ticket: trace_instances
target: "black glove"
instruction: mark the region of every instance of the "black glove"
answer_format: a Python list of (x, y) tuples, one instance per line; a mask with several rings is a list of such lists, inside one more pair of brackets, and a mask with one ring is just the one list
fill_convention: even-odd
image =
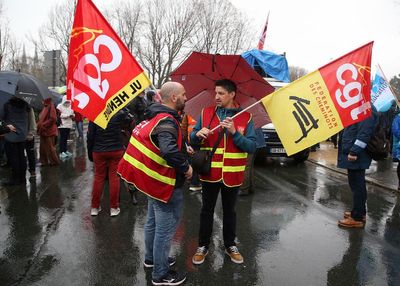
[(92, 152), (88, 152), (88, 157), (89, 161), (93, 162), (93, 153)]

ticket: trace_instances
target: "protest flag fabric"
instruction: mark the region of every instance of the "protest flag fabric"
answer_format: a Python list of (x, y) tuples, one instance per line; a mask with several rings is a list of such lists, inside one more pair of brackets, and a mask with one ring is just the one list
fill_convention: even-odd
[(112, 116), (125, 106), (135, 97), (151, 84), (145, 73), (104, 17), (90, 0), (78, 0), (75, 15), (70, 41), (67, 76), (67, 98), (72, 101), (72, 108), (100, 126), (105, 129)]
[(269, 12), (267, 18), (267, 19), (264, 27), (262, 32), (260, 36), (259, 42), (257, 46), (258, 51), (259, 50), (263, 50), (266, 37), (267, 27), (268, 26)]
[(263, 98), (262, 101), (275, 127), (288, 155), (291, 155), (322, 141), (337, 133), (345, 127), (363, 120), (371, 115), (370, 91), (371, 85), (370, 74), (371, 58), (373, 42), (371, 42), (351, 52)]
[(371, 101), (379, 113), (380, 112), (385, 112), (389, 110), (392, 105), (392, 103), (396, 101), (396, 98), (392, 92), (389, 84), (384, 76), (382, 71), (378, 65), (377, 70), (372, 84), (371, 97)]

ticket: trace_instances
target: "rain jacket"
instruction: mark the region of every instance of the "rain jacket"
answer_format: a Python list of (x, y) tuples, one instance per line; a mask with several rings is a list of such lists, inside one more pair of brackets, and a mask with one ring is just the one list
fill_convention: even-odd
[(393, 142), (392, 151), (392, 155), (393, 159), (395, 159), (400, 160), (400, 114), (398, 114), (394, 119), (392, 125)]
[(16, 132), (9, 132), (4, 135), (5, 139), (10, 142), (23, 142), (26, 140), (28, 132), (28, 113), (30, 109), (28, 104), (24, 101), (16, 98), (11, 98), (4, 106), (4, 120), (8, 126), (8, 124), (12, 124), (16, 128)]
[(57, 136), (58, 132), (56, 121), (57, 116), (56, 114), (56, 110), (50, 98), (49, 98), (44, 101), (44, 106), (42, 110), (39, 115), (39, 119), (37, 123), (37, 132), (40, 136), (45, 137)]
[(74, 112), (71, 108), (70, 105), (68, 107), (68, 102), (70, 103), (70, 101), (66, 99), (66, 96), (63, 96), (62, 101), (57, 107), (57, 108), (60, 112), (61, 123), (59, 127), (58, 125), (58, 128), (67, 128), (71, 129), (73, 126), (73, 120)]
[[(373, 115), (366, 119), (362, 121), (355, 124), (349, 126), (345, 128), (339, 140), (338, 151), (338, 168), (359, 170), (360, 169), (368, 169), (370, 166), (372, 160), (365, 150), (366, 146), (368, 143), (375, 129), (378, 114), (373, 106)], [(357, 155), (357, 161), (347, 161), (348, 154)]]
[(87, 136), (87, 147), (89, 158), (90, 158), (92, 152), (105, 152), (116, 151), (125, 149), (123, 142), (122, 125), (130, 118), (126, 115), (128, 114), (122, 110), (115, 115), (111, 118), (108, 124), (106, 129), (101, 128), (94, 123), (89, 121)]

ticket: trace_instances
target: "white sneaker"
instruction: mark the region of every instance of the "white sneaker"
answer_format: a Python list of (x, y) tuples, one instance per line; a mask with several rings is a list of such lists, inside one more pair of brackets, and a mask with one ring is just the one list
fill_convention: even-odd
[(60, 152), (60, 158), (62, 159), (64, 159), (69, 156), (64, 152), (62, 152), (61, 154)]
[(73, 154), (71, 152), (67, 151), (64, 153), (68, 156), (72, 156)]
[(98, 214), (101, 210), (101, 206), (98, 208), (91, 208), (91, 216), (97, 216)]
[(120, 208), (111, 208), (110, 211), (110, 215), (111, 217), (118, 216), (120, 212)]

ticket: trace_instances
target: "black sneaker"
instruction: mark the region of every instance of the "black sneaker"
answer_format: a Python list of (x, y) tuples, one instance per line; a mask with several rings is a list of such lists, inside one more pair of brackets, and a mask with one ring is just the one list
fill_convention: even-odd
[[(153, 268), (154, 266), (154, 265), (153, 261), (145, 260), (144, 263), (144, 267), (147, 268)], [(176, 259), (172, 257), (168, 257), (168, 260), (169, 266), (173, 266), (176, 262)]]
[(185, 273), (181, 273), (174, 271), (171, 270), (163, 277), (159, 279), (152, 279), (152, 284), (155, 285), (179, 285), (183, 283), (186, 279), (186, 275)]

